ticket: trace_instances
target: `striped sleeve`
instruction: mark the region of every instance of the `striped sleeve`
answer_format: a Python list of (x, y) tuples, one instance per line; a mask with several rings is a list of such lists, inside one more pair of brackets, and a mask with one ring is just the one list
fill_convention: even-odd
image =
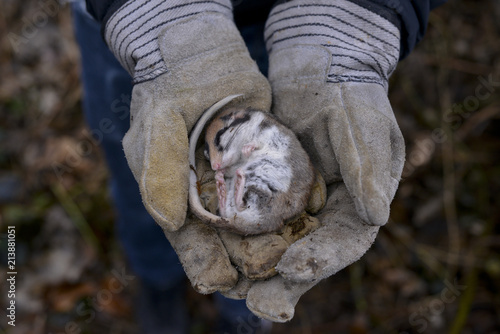
[(156, 0), (129, 0), (117, 11), (107, 21), (104, 31), (105, 40), (115, 56), (126, 70), (133, 76), (135, 83), (151, 80), (164, 73), (168, 70), (163, 61), (159, 48), (157, 37), (162, 30), (170, 25), (204, 12), (221, 13), (232, 19), (232, 8), (230, 0), (172, 0), (168, 1)]
[(270, 14), (265, 29), (265, 36), (266, 46), (270, 54), (277, 50), (300, 44), (308, 44), (321, 45), (333, 55), (327, 81), (332, 83), (341, 82), (365, 82), (379, 84), (387, 88), (388, 77), (395, 68), (399, 57), (400, 35), (399, 29), (385, 18), (363, 7), (346, 0), (312, 0), (310, 1), (289, 1), (275, 7)]

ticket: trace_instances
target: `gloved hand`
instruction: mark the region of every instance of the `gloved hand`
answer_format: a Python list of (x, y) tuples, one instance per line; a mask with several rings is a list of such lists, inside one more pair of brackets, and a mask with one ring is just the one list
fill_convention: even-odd
[(134, 78), (135, 85), (132, 92), (130, 128), (122, 141), (128, 163), (138, 183), (145, 207), (163, 230), (176, 251), (193, 286), (203, 294), (230, 288), (237, 281), (237, 273), (230, 263), (227, 253), (215, 231), (192, 219), (184, 226), (187, 209), (189, 167), (188, 160), (188, 133), (201, 114), (209, 107), (226, 96), (234, 94), (244, 94), (244, 99), (235, 100), (232, 106), (250, 107), (265, 110), (270, 108), (270, 86), (249, 55), (243, 40), (233, 22), (231, 1), (205, 2), (182, 0), (152, 0), (147, 2), (139, 1), (128, 1), (109, 18), (104, 31), (106, 42), (116, 57)]
[(323, 226), (291, 245), (284, 254), (276, 268), (281, 276), (252, 285), (247, 294), (247, 304), (252, 311), (262, 317), (281, 322), (291, 319), (299, 297), (322, 279), (330, 276), (359, 259), (373, 243), (380, 227), (388, 221), (390, 204), (397, 189), (404, 162), (404, 142), (387, 97), (388, 78), (396, 66), (399, 56), (400, 34), (398, 28), (390, 21), (396, 16), (385, 8), (388, 19), (350, 1), (342, 0), (293, 0), (277, 6), (272, 10), (266, 24), (265, 36), (270, 59), (269, 78), (273, 93), (273, 113), (295, 132), (314, 164), (326, 181), (328, 192), (327, 204), (316, 216)]

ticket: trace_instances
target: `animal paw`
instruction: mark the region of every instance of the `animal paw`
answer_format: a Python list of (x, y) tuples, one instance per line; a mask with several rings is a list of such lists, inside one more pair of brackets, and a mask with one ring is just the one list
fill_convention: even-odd
[(225, 183), (224, 174), (224, 170), (217, 170), (215, 174), (215, 178), (216, 182), (221, 183)]
[(234, 192), (236, 207), (238, 211), (241, 211), (245, 209), (245, 204), (243, 200), (243, 198), (245, 191), (245, 176), (244, 172), (240, 171), (242, 170), (237, 168), (236, 173), (235, 192)]
[(257, 148), (256, 144), (252, 142), (252, 143), (247, 144), (243, 146), (242, 151), (243, 156), (246, 158), (248, 158), (255, 149), (257, 149)]
[(220, 212), (225, 212), (226, 202), (227, 191), (226, 190), (226, 185), (224, 177), (224, 172), (222, 171), (217, 171), (215, 175), (217, 193), (219, 205), (219, 208)]

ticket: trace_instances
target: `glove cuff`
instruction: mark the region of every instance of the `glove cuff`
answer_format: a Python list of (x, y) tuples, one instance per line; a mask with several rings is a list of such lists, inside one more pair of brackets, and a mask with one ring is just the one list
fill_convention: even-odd
[(158, 36), (166, 27), (201, 13), (220, 13), (232, 20), (232, 5), (230, 0), (199, 1), (189, 0), (152, 0), (145, 2), (131, 0), (127, 2), (111, 16), (106, 25), (104, 33), (105, 39), (110, 49), (121, 64), (134, 78), (135, 83), (151, 80), (168, 71), (167, 67), (163, 60), (158, 41)]
[(388, 83), (388, 78), (395, 68), (399, 59), (400, 39), (399, 29), (387, 19), (365, 8), (347, 0), (293, 0), (276, 6), (270, 13), (265, 30), (265, 36), (266, 46), (271, 57), (278, 50), (299, 45), (315, 45), (323, 47), (331, 56), (331, 62), (326, 79), (328, 83), (349, 82), (357, 82), (376, 83), (382, 85), (387, 91)]

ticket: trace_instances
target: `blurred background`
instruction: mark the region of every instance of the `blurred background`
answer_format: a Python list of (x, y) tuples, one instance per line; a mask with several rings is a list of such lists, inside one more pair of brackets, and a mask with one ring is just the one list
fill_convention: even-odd
[[(392, 206), (391, 220), (380, 232), (375, 244), (361, 260), (318, 285), (300, 299), (292, 322), (273, 325), (273, 333), (500, 333), (500, 174), (500, 2), (492, 0), (476, 1), (450, 1), (432, 13), (425, 38), (408, 58), (401, 62), (391, 79), (389, 96), (407, 144), (406, 163), (401, 184)], [(140, 333), (132, 317), (134, 280), (113, 233), (114, 214), (107, 187), (107, 172), (101, 152), (85, 125), (81, 110), (82, 91), (79, 80), (79, 52), (74, 40), (69, 5), (61, 5), (44, 17), (41, 2), (0, 0), (0, 305), (0, 333)], [(194, 324), (192, 333), (207, 333), (217, 314), (212, 308), (212, 297), (199, 295), (190, 288), (187, 299)], [(16, 250), (16, 327), (7, 326), (8, 288), (8, 226), (15, 226)], [(110, 285), (121, 272), (131, 276), (117, 289)]]

